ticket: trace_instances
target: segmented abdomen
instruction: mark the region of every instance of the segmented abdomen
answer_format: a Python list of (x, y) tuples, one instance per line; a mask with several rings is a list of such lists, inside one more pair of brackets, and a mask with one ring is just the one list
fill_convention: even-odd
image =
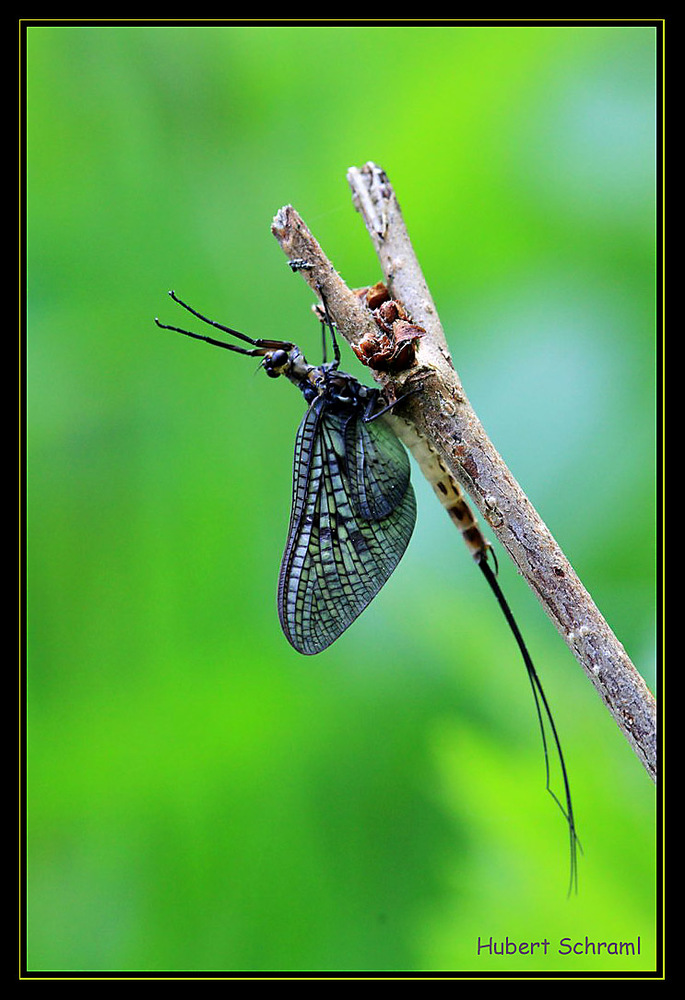
[(390, 413), (384, 416), (397, 436), (412, 454), (450, 517), (461, 532), (469, 550), (475, 559), (486, 557), (490, 546), (484, 537), (458, 483), (427, 440), (419, 434), (413, 424), (394, 414)]

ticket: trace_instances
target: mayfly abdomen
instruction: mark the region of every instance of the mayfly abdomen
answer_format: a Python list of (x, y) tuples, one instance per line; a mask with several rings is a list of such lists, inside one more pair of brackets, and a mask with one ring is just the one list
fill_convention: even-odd
[(484, 537), (457, 481), (444, 464), (435, 450), (413, 425), (403, 418), (392, 413), (383, 416), (396, 435), (411, 453), (448, 514), (462, 534), (467, 547), (475, 559), (486, 558), (490, 546)]

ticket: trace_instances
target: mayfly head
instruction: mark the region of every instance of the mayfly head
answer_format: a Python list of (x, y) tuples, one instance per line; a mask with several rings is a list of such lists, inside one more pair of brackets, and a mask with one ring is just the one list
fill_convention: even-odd
[[(276, 348), (271, 347), (263, 350), (263, 359), (260, 365), (269, 377), (275, 378), (283, 374), (298, 385), (306, 377), (313, 366), (309, 365), (301, 351), (296, 345), (284, 342), (268, 342), (279, 344)], [(263, 341), (259, 343), (268, 343)]]
[(289, 351), (283, 348), (279, 348), (265, 352), (261, 365), (269, 377), (275, 378), (281, 375), (286, 374), (290, 366), (290, 356)]

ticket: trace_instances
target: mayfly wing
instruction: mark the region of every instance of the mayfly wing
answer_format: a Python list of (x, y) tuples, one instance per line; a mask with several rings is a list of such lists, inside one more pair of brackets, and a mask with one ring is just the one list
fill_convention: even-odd
[(363, 421), (360, 417), (347, 423), (345, 441), (349, 483), (355, 508), (365, 519), (374, 520), (385, 518), (402, 501), (410, 482), (410, 464), (407, 451), (390, 427), (382, 420)]
[(292, 510), (287, 542), (281, 566), (278, 593), (279, 615), (283, 631), (295, 649), (309, 655), (324, 650), (347, 629), (379, 591), (400, 561), (412, 534), (416, 518), (416, 502), (409, 478), (409, 458), (391, 430), (379, 421), (366, 422), (360, 413), (335, 413), (321, 397), (310, 406), (298, 430), (295, 449)]

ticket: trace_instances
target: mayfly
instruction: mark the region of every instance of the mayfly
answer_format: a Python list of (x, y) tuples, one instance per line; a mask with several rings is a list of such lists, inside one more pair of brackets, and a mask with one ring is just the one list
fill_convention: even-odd
[[(278, 584), (278, 613), (285, 637), (300, 654), (317, 654), (332, 644), (365, 609), (395, 570), (410, 540), (416, 520), (416, 505), (406, 447), (411, 451), (450, 517), (457, 524), (473, 557), (495, 595), (523, 657), (533, 694), (545, 758), (546, 786), (567, 821), (570, 847), (570, 888), (577, 888), (577, 838), (567, 770), (553, 717), (531, 657), (490, 564), (491, 547), (480, 530), (458, 484), (426, 440), (409, 423), (393, 412), (405, 397), (388, 402), (380, 389), (368, 387), (340, 369), (341, 356), (333, 322), (322, 294), (321, 316), (325, 357), (320, 365), (310, 365), (297, 345), (281, 340), (255, 339), (204, 316), (170, 292), (172, 299), (202, 322), (251, 346), (245, 347), (156, 321), (158, 326), (246, 356), (261, 358), (260, 365), (271, 379), (284, 375), (301, 391), (308, 407), (296, 434), (291, 515)], [(559, 762), (564, 788), (564, 805), (551, 788), (547, 722)], [(325, 360), (326, 330), (330, 332), (335, 357), (330, 363)]]

